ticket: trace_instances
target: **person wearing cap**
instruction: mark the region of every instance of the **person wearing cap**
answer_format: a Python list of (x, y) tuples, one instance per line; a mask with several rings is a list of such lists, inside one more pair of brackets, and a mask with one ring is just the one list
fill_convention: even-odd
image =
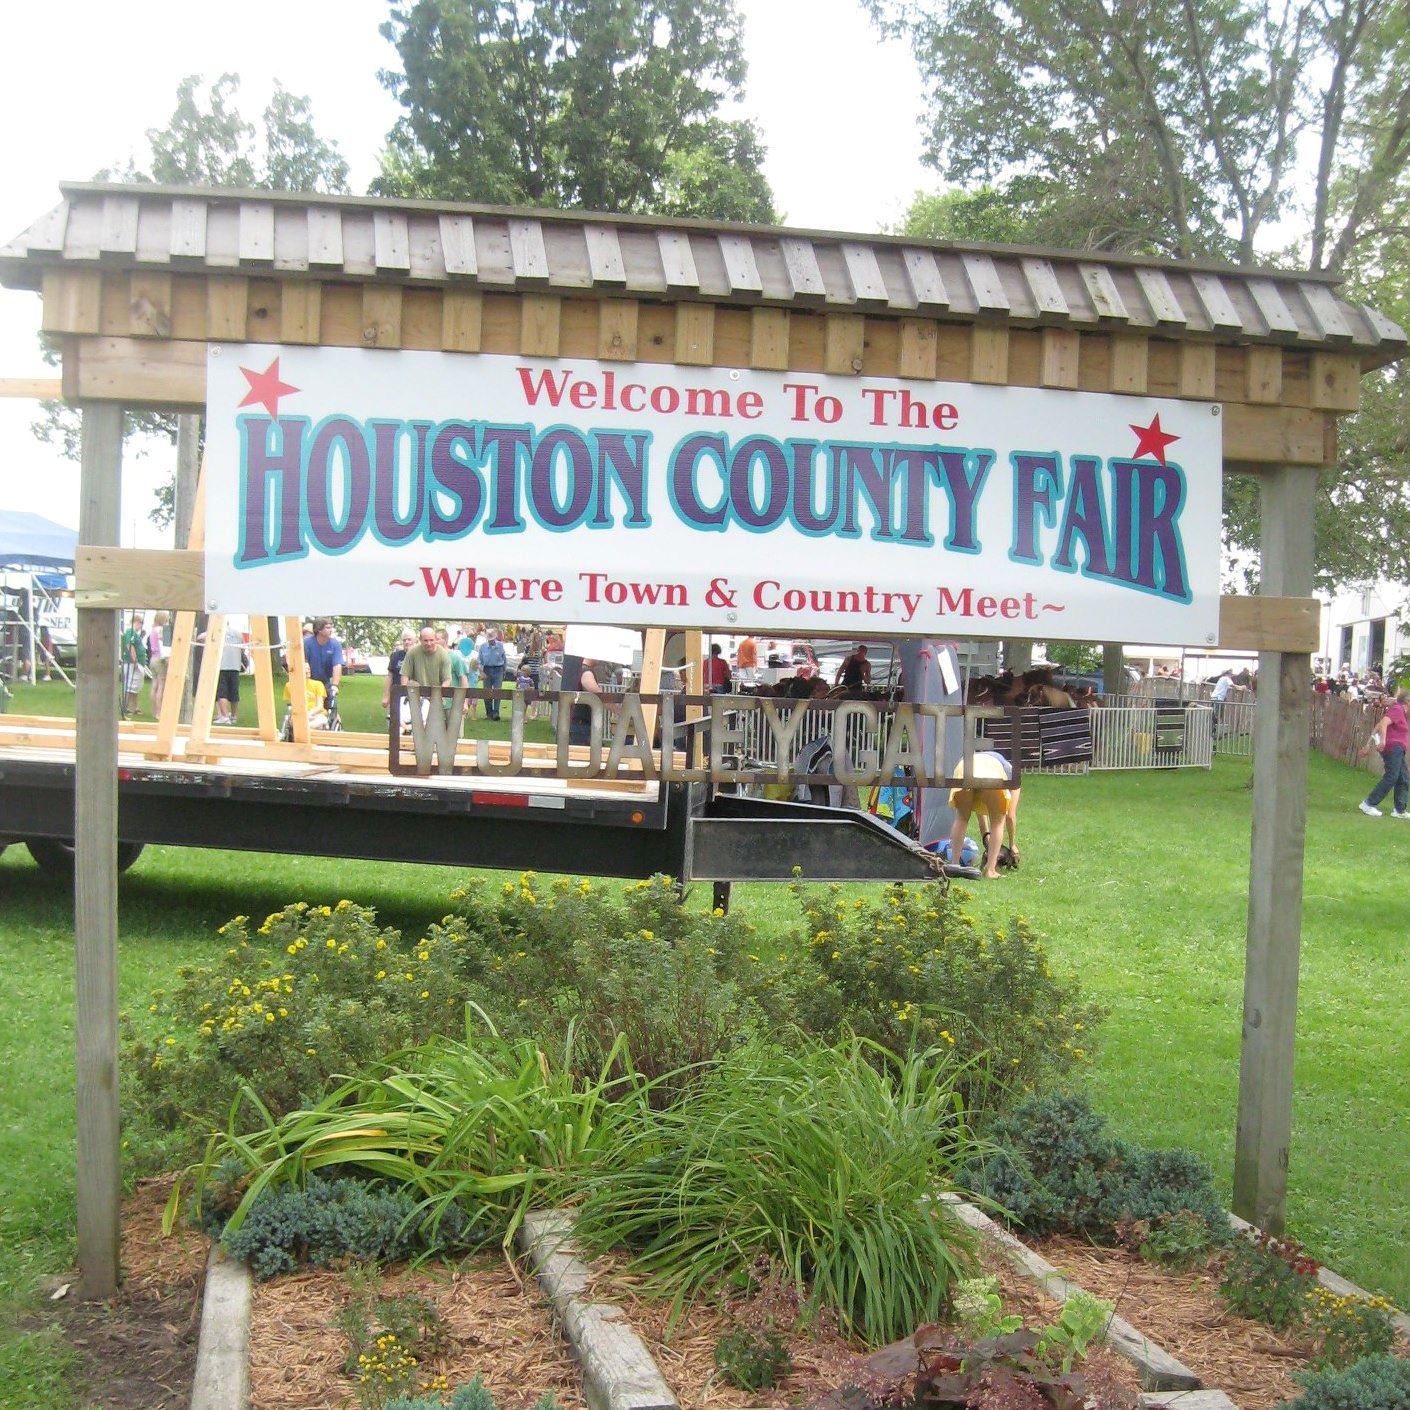
[[(478, 652), (486, 690), (496, 692), (502, 688), (507, 662), (506, 653), (497, 627), (489, 626), (486, 630), (486, 639)], [(496, 695), (486, 697), (486, 719), (497, 721), (501, 718), (500, 709), (501, 702)]]

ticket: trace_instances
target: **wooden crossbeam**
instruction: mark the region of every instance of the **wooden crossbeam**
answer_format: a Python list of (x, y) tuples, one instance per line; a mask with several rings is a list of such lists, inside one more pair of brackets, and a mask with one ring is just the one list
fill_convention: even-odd
[(42, 400), (56, 400), (62, 397), (62, 382), (58, 379), (32, 378), (0, 378), (0, 397)]
[[(79, 546), (76, 559), (77, 602), (80, 607), (143, 606), (158, 603), (195, 608), (204, 604), (204, 554), (192, 551), (118, 549)], [(1224, 596), (1220, 601), (1219, 649), (1254, 652), (1270, 650), (1315, 654), (1320, 644), (1320, 603), (1314, 598)], [(701, 690), (700, 645), (697, 637), (689, 654), (692, 693)], [(299, 623), (292, 618), (291, 636), (299, 634)]]

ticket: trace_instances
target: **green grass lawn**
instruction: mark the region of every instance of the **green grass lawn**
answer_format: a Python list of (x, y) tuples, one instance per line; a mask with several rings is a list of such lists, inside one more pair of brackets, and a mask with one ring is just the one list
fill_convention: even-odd
[[(1215, 770), (1030, 779), (1024, 787), (1021, 872), (970, 888), (976, 910), (997, 922), (1018, 911), (1048, 935), (1051, 949), (1111, 1011), (1094, 1044), (1091, 1082), (1096, 1100), (1123, 1133), (1150, 1143), (1191, 1145), (1211, 1160), (1227, 1194), (1234, 1144), (1251, 795), (1248, 760), (1220, 760)], [(1404, 876), (1410, 857), (1410, 829), (1354, 811), (1368, 777), (1315, 755), (1311, 761), (1304, 930), (1290, 1192), (1291, 1228), (1334, 1268), (1405, 1305), (1410, 1299), (1410, 1028), (1404, 1020), (1410, 921)], [(9, 1021), (0, 1030), (0, 1060), (9, 1079), (0, 1090), (0, 1304), (23, 1308), (40, 1273), (66, 1268), (72, 1259), (73, 1187), (72, 941), (68, 896), (37, 871), (21, 847), (0, 855), (0, 951), (7, 980)], [(121, 884), (121, 987), (125, 1008), (219, 943), (214, 929), (235, 913), (261, 915), (295, 899), (330, 903), (344, 896), (378, 907), (386, 922), (411, 931), (444, 914), (448, 893), (464, 876), (450, 869), (150, 847)], [(40, 1335), (0, 1333), (0, 1380), (14, 1408), (71, 1406), (61, 1351)], [(736, 887), (735, 905), (763, 928), (780, 928), (792, 920), (786, 888)], [(379, 713), (380, 682), (363, 679), (349, 686)], [(36, 712), (53, 685), (14, 706)], [(701, 886), (688, 904), (708, 905), (709, 888)]]

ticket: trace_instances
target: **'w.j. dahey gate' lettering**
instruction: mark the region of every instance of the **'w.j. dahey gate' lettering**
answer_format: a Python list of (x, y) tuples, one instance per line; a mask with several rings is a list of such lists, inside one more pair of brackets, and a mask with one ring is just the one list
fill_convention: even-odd
[[(866, 540), (903, 549), (974, 555), (1000, 546), (981, 542), (981, 506), (999, 496), (1004, 502), (1008, 558), (1014, 564), (1051, 567), (1183, 602), (1191, 601), (1180, 523), (1187, 498), (1186, 480), (1180, 464), (1041, 449), (1041, 426), (1021, 428), (1032, 448), (1001, 453), (993, 447), (963, 444), (963, 421), (952, 405), (925, 408), (897, 392), (862, 386), (869, 423), (915, 428), (922, 425), (944, 437), (929, 443), (825, 434), (829, 398), (815, 398), (799, 435), (771, 435), (749, 428), (764, 406), (759, 393), (574, 378), (517, 366), (524, 409), (543, 421), (238, 414), (238, 539), (234, 566), (245, 571), (315, 555), (343, 555), (368, 538), (392, 548), (520, 535), (531, 526), (554, 533), (648, 531), (665, 515), (688, 530), (710, 535), (733, 529), (761, 535), (787, 529), (810, 540)], [(658, 447), (653, 432), (630, 424), (637, 411), (702, 423)], [(796, 412), (809, 409), (799, 387), (791, 391)]]

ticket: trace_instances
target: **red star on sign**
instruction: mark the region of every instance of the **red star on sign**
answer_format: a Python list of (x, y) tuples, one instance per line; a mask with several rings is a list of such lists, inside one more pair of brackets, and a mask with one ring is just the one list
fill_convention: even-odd
[(1133, 458), (1138, 459), (1148, 454), (1155, 458), (1162, 466), (1166, 465), (1165, 451), (1168, 445), (1182, 437), (1164, 432), (1161, 427), (1158, 413), (1149, 425), (1144, 427), (1129, 422), (1130, 428), (1137, 434), (1138, 442)]
[(272, 418), (278, 419), (278, 404), (281, 397), (298, 392), (298, 388), (279, 379), (279, 360), (277, 356), (265, 371), (260, 373), (242, 366), (240, 370), (249, 384), (249, 392), (238, 405), (242, 407), (259, 404), (263, 406)]

